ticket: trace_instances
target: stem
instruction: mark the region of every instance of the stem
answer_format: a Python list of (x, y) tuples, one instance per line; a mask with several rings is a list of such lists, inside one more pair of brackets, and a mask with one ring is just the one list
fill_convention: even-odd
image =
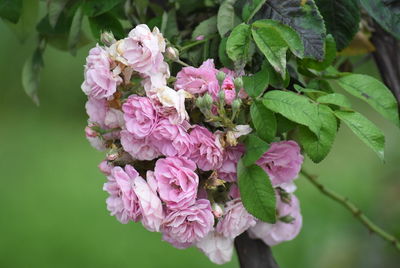
[(180, 48), (180, 52), (182, 52), (189, 49), (193, 47), (207, 42), (218, 35), (214, 34), (209, 37), (202, 40), (198, 40), (187, 45)]
[(188, 64), (184, 62), (179, 59), (178, 59), (176, 60), (175, 61), (175, 62), (180, 64), (186, 67), (187, 67), (191, 66), (189, 65)]
[(348, 200), (348, 198), (340, 195), (329, 189), (317, 181), (317, 177), (308, 173), (302, 168), (301, 174), (307, 179), (315, 186), (324, 194), (342, 205), (352, 213), (354, 217), (358, 220), (372, 233), (376, 234), (385, 240), (389, 242), (400, 252), (400, 243), (398, 239), (381, 228), (371, 221), (355, 204)]

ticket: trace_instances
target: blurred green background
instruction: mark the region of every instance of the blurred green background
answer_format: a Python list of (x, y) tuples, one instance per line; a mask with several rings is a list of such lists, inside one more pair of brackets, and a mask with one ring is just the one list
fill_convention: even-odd
[[(40, 95), (41, 105), (37, 108), (23, 92), (20, 76), (24, 60), (29, 56), (35, 46), (33, 36), (22, 45), (6, 25), (0, 21), (0, 170), (1, 174), (0, 199), (0, 267), (192, 267), (217, 267), (196, 249), (178, 250), (161, 240), (160, 234), (147, 232), (140, 224), (123, 225), (108, 215), (105, 204), (106, 193), (101, 190), (106, 178), (96, 168), (104, 155), (91, 148), (84, 135), (86, 117), (84, 109), (85, 97), (79, 88), (83, 78), (83, 63), (90, 45), (80, 50), (76, 57), (49, 47), (45, 54), (45, 67), (41, 76)], [(274, 247), (273, 251), (281, 267), (333, 268), (362, 267), (399, 267), (400, 255), (389, 245), (376, 236), (371, 234), (344, 209), (334, 202), (321, 194), (306, 179), (300, 178), (297, 182), (304, 220), (304, 226), (299, 236), (294, 240)], [(382, 128), (387, 136), (386, 153), (386, 163), (382, 162), (343, 125), (331, 153), (320, 165), (314, 165), (307, 159), (305, 165), (311, 173), (318, 174), (324, 184), (351, 198), (369, 216), (386, 229), (400, 237), (400, 131), (388, 123), (362, 103), (354, 102), (355, 106)], [(376, 71), (371, 63), (366, 63), (355, 71), (376, 75)], [(232, 261), (222, 267), (238, 267), (236, 255)]]

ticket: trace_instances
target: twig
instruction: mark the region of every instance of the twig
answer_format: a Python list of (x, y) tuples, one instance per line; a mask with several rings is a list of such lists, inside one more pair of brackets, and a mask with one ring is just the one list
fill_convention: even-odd
[(303, 169), (300, 173), (307, 179), (315, 186), (324, 194), (342, 205), (346, 208), (352, 213), (354, 217), (367, 227), (370, 232), (376, 234), (385, 240), (389, 242), (400, 252), (400, 243), (398, 239), (381, 228), (374, 223), (354, 204), (345, 197), (340, 195), (329, 189), (317, 181), (317, 177), (308, 173)]

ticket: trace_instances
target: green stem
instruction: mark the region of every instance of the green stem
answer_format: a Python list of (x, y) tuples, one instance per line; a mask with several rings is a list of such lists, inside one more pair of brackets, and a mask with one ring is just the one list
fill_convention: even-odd
[(323, 184), (319, 183), (316, 176), (310, 174), (303, 169), (302, 168), (301, 174), (307, 179), (315, 186), (324, 194), (339, 203), (352, 213), (354, 217), (358, 220), (372, 233), (376, 234), (385, 240), (389, 242), (400, 252), (400, 243), (398, 239), (381, 228), (371, 221), (355, 204), (348, 200), (348, 198), (340, 195), (333, 191), (327, 188)]
[(180, 48), (180, 52), (182, 52), (189, 49), (193, 47), (207, 42), (218, 35), (214, 34), (209, 37), (202, 40), (199, 40), (191, 43), (187, 45)]

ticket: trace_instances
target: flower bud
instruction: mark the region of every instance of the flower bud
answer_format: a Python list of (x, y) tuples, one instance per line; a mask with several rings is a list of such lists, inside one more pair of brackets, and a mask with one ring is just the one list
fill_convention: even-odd
[(211, 109), (213, 102), (213, 100), (210, 94), (206, 93), (203, 97), (203, 104), (205, 108), (210, 109)]
[(200, 109), (202, 109), (204, 105), (204, 98), (201, 96), (199, 96), (196, 100), (195, 102), (196, 106)]
[(242, 100), (240, 99), (235, 99), (232, 103), (232, 111), (235, 113), (239, 111), (242, 104)]
[(218, 81), (219, 81), (219, 83), (221, 86), (224, 80), (225, 80), (226, 74), (224, 72), (220, 71), (219, 71), (216, 76)]
[(97, 137), (98, 135), (98, 133), (89, 126), (88, 125), (85, 129), (86, 138), (87, 137)]
[(215, 217), (218, 218), (222, 217), (224, 212), (223, 208), (224, 207), (217, 203), (214, 203), (212, 206), (212, 212)]
[(106, 32), (102, 32), (100, 39), (103, 44), (107, 46), (111, 46), (112, 44), (116, 43), (116, 38), (115, 40), (114, 36), (112, 32), (110, 32), (104, 31)]
[(166, 48), (165, 57), (173, 61), (175, 61), (179, 59), (179, 52), (176, 48), (172, 47), (168, 47)]
[(243, 88), (243, 82), (242, 77), (238, 77), (234, 79), (235, 90), (236, 89), (238, 91)]

